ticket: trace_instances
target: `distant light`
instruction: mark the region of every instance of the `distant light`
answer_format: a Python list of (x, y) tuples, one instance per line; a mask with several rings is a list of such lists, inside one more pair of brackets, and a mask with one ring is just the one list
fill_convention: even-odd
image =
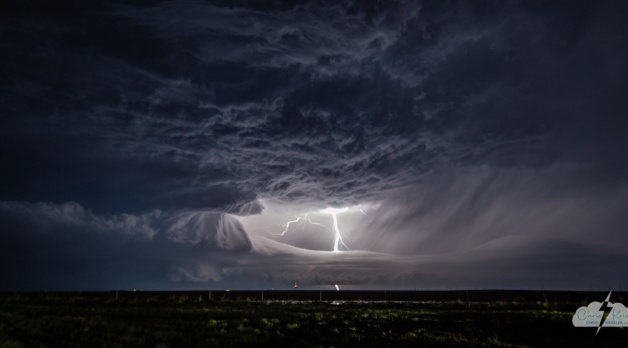
[(338, 285), (336, 284), (335, 283), (335, 287), (337, 291), (340, 291), (340, 289)]
[(298, 287), (298, 283), (296, 282), (294, 282), (294, 288), (297, 288)]

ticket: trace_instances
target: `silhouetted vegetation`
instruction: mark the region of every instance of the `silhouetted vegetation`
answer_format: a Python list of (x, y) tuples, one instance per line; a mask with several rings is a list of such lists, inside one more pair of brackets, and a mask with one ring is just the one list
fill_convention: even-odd
[[(571, 318), (578, 306), (605, 299), (605, 295), (580, 293), (563, 302), (556, 301), (552, 293), (548, 296), (540, 292), (517, 293), (495, 292), (496, 301), (469, 301), (479, 293), (451, 293), (448, 300), (423, 302), (305, 301), (298, 298), (345, 296), (347, 293), (290, 292), (291, 299), (268, 300), (280, 292), (266, 294), (263, 302), (259, 292), (109, 292), (105, 293), (40, 293), (0, 295), (0, 347), (228, 347), (261, 346), (336, 347), (349, 346), (478, 347), (506, 346), (510, 347), (563, 346), (620, 346), (628, 340), (628, 331), (620, 328), (603, 328), (597, 337), (593, 328), (573, 328)], [(620, 303), (624, 295), (618, 293), (612, 300)]]

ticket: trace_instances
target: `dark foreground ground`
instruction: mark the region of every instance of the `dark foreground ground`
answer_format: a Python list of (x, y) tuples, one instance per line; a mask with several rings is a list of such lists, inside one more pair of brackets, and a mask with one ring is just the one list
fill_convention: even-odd
[[(515, 347), (628, 347), (628, 328), (603, 328), (596, 337), (594, 328), (574, 328), (570, 319), (579, 306), (586, 306), (592, 301), (602, 302), (606, 297), (606, 292), (474, 291), (342, 292), (294, 291), (198, 292), (116, 292), (70, 293), (0, 293), (0, 347), (239, 347), (254, 346), (337, 347), (354, 346), (463, 347), (467, 346), (488, 347), (498, 346)], [(610, 301), (625, 303), (626, 293), (616, 292)]]

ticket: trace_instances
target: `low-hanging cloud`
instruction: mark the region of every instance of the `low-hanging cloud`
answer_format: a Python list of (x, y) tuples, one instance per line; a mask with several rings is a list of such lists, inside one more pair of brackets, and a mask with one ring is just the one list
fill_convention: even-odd
[[(527, 236), (506, 236), (468, 249), (437, 254), (405, 255), (367, 251), (334, 252), (309, 250), (288, 245), (260, 236), (248, 237), (235, 217), (218, 212), (199, 212), (164, 215), (158, 212), (137, 216), (98, 216), (74, 203), (59, 204), (2, 202), (0, 206), (0, 223), (20, 235), (16, 236), (2, 235), (1, 271), (11, 282), (3, 282), (2, 290), (59, 290), (80, 289), (84, 290), (130, 288), (151, 289), (236, 287), (241, 288), (285, 287), (295, 281), (307, 288), (325, 289), (335, 284), (342, 284), (343, 288), (391, 287), (395, 288), (492, 287), (510, 288), (523, 287), (552, 287), (578, 289), (605, 287), (618, 276), (626, 275), (622, 249), (605, 245), (576, 243), (564, 240)], [(126, 220), (126, 228), (121, 230), (119, 223)], [(146, 235), (147, 229), (154, 232)]]
[[(202, 264), (205, 270), (223, 263), (229, 264), (226, 254), (244, 252), (251, 250), (251, 241), (235, 216), (218, 212), (206, 211), (163, 213), (159, 210), (139, 215), (127, 214), (100, 216), (74, 202), (60, 204), (44, 203), (0, 202), (0, 222), (7, 232), (0, 235), (3, 274), (9, 275), (10, 282), (4, 283), (3, 290), (14, 289), (42, 289), (43, 284), (53, 289), (128, 287), (130, 283), (154, 287), (179, 278), (177, 271)], [(59, 279), (47, 279), (56, 275)]]
[(212, 212), (197, 212), (188, 212), (178, 213), (168, 218), (164, 224), (166, 225), (165, 232), (166, 237), (171, 240), (180, 243), (196, 245), (200, 244), (212, 248), (234, 251), (244, 251), (252, 249), (248, 236), (238, 221), (224, 213)]

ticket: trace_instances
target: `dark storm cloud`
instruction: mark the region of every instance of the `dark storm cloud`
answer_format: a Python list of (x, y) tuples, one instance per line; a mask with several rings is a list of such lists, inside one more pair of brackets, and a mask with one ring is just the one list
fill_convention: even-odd
[[(628, 28), (624, 3), (584, 1), (561, 3), (538, 1), (514, 2), (395, 1), (385, 2), (229, 2), (213, 1), (69, 2), (62, 4), (20, 3), (0, 13), (0, 108), (2, 115), (0, 134), (0, 210), (7, 227), (0, 237), (20, 266), (14, 268), (36, 270), (77, 238), (85, 248), (50, 266), (72, 280), (71, 265), (77, 260), (95, 260), (81, 264), (118, 273), (130, 264), (147, 271), (146, 283), (165, 276), (183, 282), (235, 279), (249, 256), (230, 258), (213, 233), (224, 228), (247, 248), (259, 251), (229, 213), (245, 216), (263, 211), (259, 198), (291, 205), (303, 210), (370, 202), (380, 207), (373, 223), (346, 236), (358, 248), (408, 255), (427, 251), (458, 252), (513, 235), (546, 236), (592, 243), (598, 233), (613, 244), (623, 242), (628, 170), (625, 110), (628, 75)], [(356, 283), (383, 280), (343, 260)], [(269, 266), (274, 274), (291, 276), (292, 272)], [(424, 268), (409, 267), (420, 274), (411, 279), (423, 279)], [(120, 255), (110, 268), (107, 253)], [(13, 241), (28, 251), (7, 246)], [(375, 272), (388, 273), (387, 265)]]
[[(0, 202), (0, 223), (3, 227), (3, 232), (0, 236), (0, 272), (4, 278), (0, 290), (43, 290), (97, 289), (119, 287), (145, 287), (158, 288), (181, 279), (198, 281), (220, 280), (219, 270), (214, 277), (210, 275), (210, 271), (235, 264), (232, 258), (251, 249), (251, 242), (238, 220), (229, 215), (210, 211), (179, 212), (170, 214), (157, 210), (143, 214), (98, 215), (74, 202), (60, 204), (40, 203)], [(202, 276), (181, 278), (181, 273), (186, 274), (200, 267), (203, 271)]]
[[(610, 164), (618, 160), (618, 139), (597, 134), (579, 134), (598, 117), (616, 121), (619, 91), (606, 90), (613, 84), (624, 88), (622, 80), (605, 72), (602, 59), (593, 59), (591, 49), (610, 50), (602, 57), (626, 55), (625, 49), (613, 45), (623, 34), (603, 22), (613, 6), (581, 3), (571, 7), (540, 3), (474, 4), (439, 2), (392, 2), (385, 5), (341, 3), (285, 5), (273, 4), (245, 5), (183, 1), (151, 4), (70, 6), (70, 15), (62, 11), (16, 12), (3, 25), (2, 107), (7, 113), (2, 141), (3, 159), (8, 165), (2, 199), (45, 201), (77, 200), (92, 208), (111, 212), (142, 211), (159, 208), (237, 207), (260, 196), (323, 206), (379, 199), (392, 188), (415, 182), (440, 165), (536, 165), (568, 156)], [(601, 159), (572, 152), (574, 145), (585, 143), (605, 152)], [(589, 113), (600, 106), (608, 110), (603, 116)], [(612, 74), (626, 74), (618, 62)], [(592, 41), (604, 33), (606, 43)]]

